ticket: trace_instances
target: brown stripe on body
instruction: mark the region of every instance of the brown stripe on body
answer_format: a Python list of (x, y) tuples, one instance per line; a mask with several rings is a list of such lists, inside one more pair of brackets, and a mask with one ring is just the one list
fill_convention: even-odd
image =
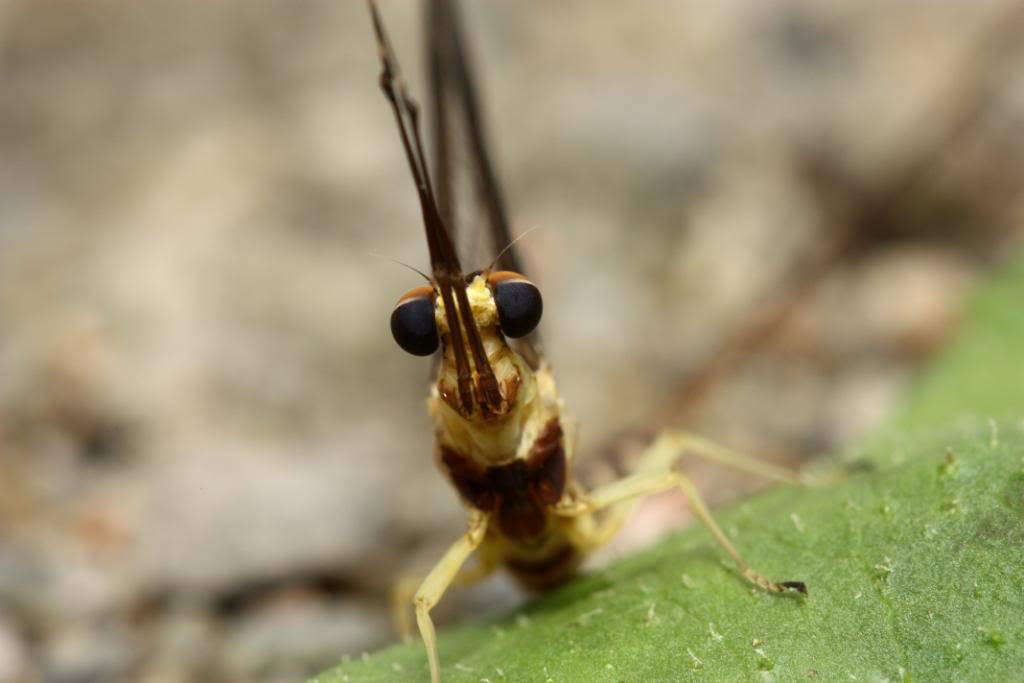
[(475, 508), (495, 514), (498, 531), (511, 540), (521, 542), (534, 541), (544, 533), (550, 522), (547, 508), (559, 500), (565, 487), (566, 467), (562, 429), (556, 416), (547, 423), (536, 440), (528, 457), (495, 467), (483, 467), (471, 458), (448, 446), (440, 446), (440, 458), (451, 480), (464, 499)]
[(555, 547), (553, 551), (535, 559), (531, 558), (510, 557), (505, 559), (505, 565), (518, 582), (526, 588), (539, 591), (548, 589), (564, 583), (574, 575), (584, 559), (583, 554), (567, 541)]

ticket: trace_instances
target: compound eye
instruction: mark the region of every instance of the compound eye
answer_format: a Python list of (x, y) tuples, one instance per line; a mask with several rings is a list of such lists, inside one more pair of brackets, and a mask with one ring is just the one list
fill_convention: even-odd
[(409, 291), (399, 300), (391, 315), (390, 324), (392, 335), (399, 346), (408, 353), (418, 356), (428, 356), (435, 352), (439, 345), (438, 333), (434, 313), (434, 291), (432, 287), (425, 286)]
[(539, 289), (523, 275), (510, 271), (500, 271), (491, 274), (488, 278), (497, 308), (502, 331), (507, 336), (513, 338), (523, 337), (534, 330), (542, 317), (543, 303)]

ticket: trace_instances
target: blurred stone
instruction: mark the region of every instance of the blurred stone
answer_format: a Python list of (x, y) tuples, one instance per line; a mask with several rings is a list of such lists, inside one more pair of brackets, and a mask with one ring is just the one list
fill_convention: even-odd
[(131, 484), (143, 492), (138, 520), (139, 528), (130, 560), (146, 585), (217, 591), (240, 582), (287, 576), (307, 568), (330, 567), (354, 568), (371, 557), (393, 562), (397, 551), (380, 533), (391, 512), (387, 499), (394, 484), (387, 469), (377, 465), (389, 457), (383, 435), (365, 431), (332, 445), (307, 450), (303, 458), (290, 458), (281, 454), (260, 452), (261, 446), (253, 442), (250, 449), (232, 454), (236, 445), (196, 445), (191, 456), (156, 463), (139, 474)]
[(221, 663), (224, 679), (229, 680), (298, 680), (338, 662), (343, 654), (356, 654), (378, 647), (390, 638), (391, 628), (389, 617), (380, 605), (353, 598), (344, 598), (339, 602), (329, 602), (320, 597), (295, 595), (283, 597), (251, 614), (246, 620), (230, 630), (225, 640)]
[(81, 683), (100, 680), (112, 681), (125, 680), (134, 656), (133, 644), (124, 624), (94, 622), (87, 624), (70, 624), (57, 627), (48, 640), (43, 655), (44, 680), (56, 683)]
[(28, 649), (20, 636), (15, 629), (14, 623), (4, 611), (0, 609), (0, 683), (16, 683), (27, 679), (28, 659)]
[(835, 330), (849, 329), (848, 346), (855, 337), (861, 353), (877, 350), (897, 356), (904, 355), (915, 358), (934, 351), (949, 337), (960, 317), (966, 285), (972, 281), (970, 267), (963, 257), (946, 249), (919, 247), (893, 250), (871, 261), (856, 278), (846, 325), (836, 324)]
[(217, 654), (222, 645), (222, 638), (214, 619), (204, 605), (191, 605), (182, 600), (183, 604), (172, 605), (153, 627), (155, 632), (149, 645), (150, 653), (145, 670), (140, 674), (139, 683), (186, 683), (210, 678), (217, 669)]

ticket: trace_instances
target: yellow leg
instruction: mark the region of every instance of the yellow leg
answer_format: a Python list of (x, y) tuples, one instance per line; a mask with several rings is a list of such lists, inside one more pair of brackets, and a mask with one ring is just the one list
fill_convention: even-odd
[(437, 648), (435, 628), (429, 614), (430, 610), (438, 603), (446, 590), (458, 574), (463, 564), (480, 544), (485, 536), (488, 520), (488, 514), (473, 510), (469, 516), (467, 532), (453, 544), (431, 571), (415, 593), (414, 600), (417, 622), (427, 653), (430, 667), (432, 683), (440, 683), (440, 666)]
[(598, 520), (592, 515), (583, 514), (572, 518), (568, 524), (563, 525), (565, 532), (574, 546), (584, 552), (588, 553), (598, 549), (610, 542), (617, 534), (634, 509), (636, 501), (630, 500), (611, 506), (607, 513), (602, 519)]
[(402, 641), (408, 641), (412, 639), (413, 630), (409, 607), (416, 590), (422, 581), (422, 576), (410, 576), (401, 577), (393, 584), (390, 595), (392, 621), (399, 636)]
[(780, 466), (758, 460), (729, 449), (706, 438), (686, 432), (670, 431), (662, 435), (667, 439), (676, 443), (685, 453), (730, 467), (734, 469), (771, 480), (789, 484), (813, 486), (840, 482), (846, 479), (850, 472), (863, 467), (863, 463), (855, 463), (836, 472), (817, 475), (794, 471)]
[(758, 460), (734, 451), (701, 436), (685, 432), (670, 430), (662, 434), (643, 457), (641, 463), (641, 471), (649, 471), (657, 469), (669, 469), (681, 455), (688, 454), (770, 480), (797, 485), (814, 483), (813, 479), (779, 466)]
[[(714, 520), (697, 490), (686, 476), (669, 469), (690, 444), (687, 436), (669, 433), (657, 439), (642, 459), (641, 471), (588, 493), (564, 498), (555, 509), (561, 517), (580, 518), (602, 509), (620, 507), (638, 498), (678, 486), (687, 497), (694, 511), (716, 540), (734, 560), (743, 576), (755, 584), (772, 592), (784, 592), (792, 589), (806, 594), (805, 584), (796, 581), (778, 582), (769, 581), (753, 570), (739, 554)], [(607, 540), (599, 528), (591, 527), (590, 540), (595, 543)], [(587, 526), (582, 526), (581, 530), (586, 535)]]
[[(423, 575), (402, 577), (393, 586), (391, 592), (391, 601), (392, 619), (400, 638), (404, 641), (412, 640), (413, 632), (413, 626), (410, 608), (417, 590), (424, 580)], [(492, 575), (497, 567), (496, 558), (486, 555), (478, 556), (478, 563), (468, 569), (462, 568), (453, 580), (451, 585), (463, 587), (470, 586), (483, 580)]]

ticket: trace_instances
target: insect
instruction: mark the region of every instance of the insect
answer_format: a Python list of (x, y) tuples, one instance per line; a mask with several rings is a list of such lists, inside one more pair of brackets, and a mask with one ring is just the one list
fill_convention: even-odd
[[(410, 602), (427, 652), (432, 683), (440, 682), (441, 667), (431, 611), (451, 585), (477, 582), (502, 565), (528, 588), (544, 589), (565, 581), (577, 570), (585, 556), (614, 537), (636, 498), (677, 487), (686, 495), (694, 511), (747, 580), (770, 592), (807, 592), (803, 581), (769, 581), (751, 568), (719, 528), (692, 482), (673, 467), (684, 451), (779, 481), (796, 482), (797, 478), (785, 470), (744, 457), (697, 436), (666, 431), (649, 446), (636, 473), (595, 490), (586, 490), (573, 478), (574, 429), (563, 408), (550, 367), (543, 360), (531, 338), (544, 308), (539, 289), (522, 273), (510, 249), (502, 252), (492, 265), (480, 271), (464, 272), (450, 231), (454, 226), (448, 165), (448, 98), (457, 102), (466, 124), (473, 164), (494, 236), (510, 244), (510, 232), (501, 194), (483, 142), (473, 82), (464, 51), (456, 8), (451, 0), (429, 0), (429, 63), (434, 92), (436, 178), (432, 178), (425, 154), (417, 104), (409, 94), (376, 5), (368, 1), (382, 67), (380, 85), (394, 114), (421, 208), (430, 259), (429, 284), (412, 289), (400, 298), (391, 315), (391, 329), (398, 346), (413, 355), (428, 356), (440, 350), (440, 364), (427, 401), (433, 421), (438, 465), (456, 489), (467, 510), (467, 528), (425, 578), (400, 581), (395, 590), (395, 617), (403, 636), (411, 635)], [(478, 563), (469, 570), (462, 566), (476, 552)]]

